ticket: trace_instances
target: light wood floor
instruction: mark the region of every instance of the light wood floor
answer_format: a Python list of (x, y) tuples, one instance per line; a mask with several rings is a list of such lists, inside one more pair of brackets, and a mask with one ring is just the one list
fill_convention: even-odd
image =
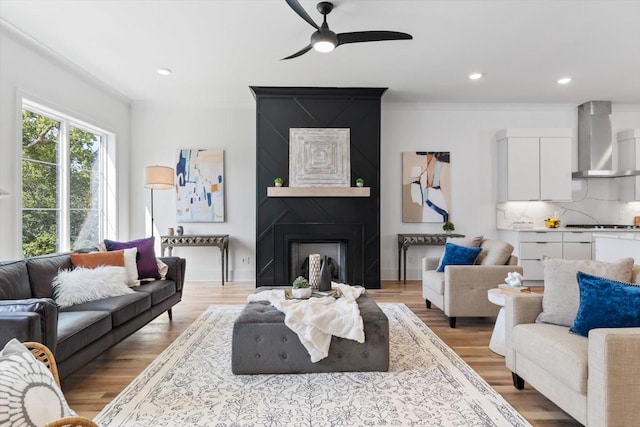
[[(63, 390), (72, 408), (81, 415), (92, 418), (121, 391), (210, 305), (219, 304), (244, 304), (247, 295), (256, 288), (253, 282), (229, 282), (223, 288), (219, 282), (186, 283), (182, 301), (173, 308), (173, 321), (169, 323), (168, 316), (164, 314), (63, 381)], [(447, 319), (439, 309), (427, 310), (421, 295), (421, 284), (417, 281), (409, 281), (406, 285), (396, 281), (384, 281), (380, 290), (368, 290), (376, 301), (404, 303), (514, 407), (534, 426), (581, 426), (577, 422), (536, 391), (528, 386), (522, 392), (513, 388), (510, 372), (504, 367), (504, 359), (487, 349), (493, 327), (493, 319), (469, 319), (459, 318), (455, 329), (449, 328)]]

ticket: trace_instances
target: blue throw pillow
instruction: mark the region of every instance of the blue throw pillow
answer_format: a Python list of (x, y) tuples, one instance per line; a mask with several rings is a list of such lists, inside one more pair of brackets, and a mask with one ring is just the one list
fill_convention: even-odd
[(597, 277), (578, 271), (577, 278), (580, 290), (580, 305), (571, 332), (587, 337), (589, 330), (597, 328), (611, 328), (640, 327), (640, 286)]
[(441, 262), (437, 270), (439, 272), (443, 272), (446, 265), (473, 265), (476, 259), (482, 250), (480, 247), (470, 247), (462, 246), (451, 243), (446, 243), (444, 255)]

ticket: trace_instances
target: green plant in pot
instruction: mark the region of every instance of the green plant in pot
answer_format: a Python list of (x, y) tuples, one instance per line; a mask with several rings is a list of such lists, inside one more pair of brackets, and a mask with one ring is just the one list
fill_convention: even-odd
[(274, 185), (277, 187), (281, 187), (283, 185), (284, 181), (281, 177), (278, 177), (274, 179)]
[(294, 281), (292, 285), (292, 297), (298, 299), (305, 299), (311, 297), (312, 290), (308, 281), (304, 276), (298, 276)]
[(448, 234), (454, 231), (455, 230), (455, 226), (451, 221), (447, 221), (443, 224), (442, 229)]
[(361, 187), (365, 186), (364, 185), (364, 181), (365, 182), (363, 178), (360, 177), (355, 180), (356, 184), (356, 186)]

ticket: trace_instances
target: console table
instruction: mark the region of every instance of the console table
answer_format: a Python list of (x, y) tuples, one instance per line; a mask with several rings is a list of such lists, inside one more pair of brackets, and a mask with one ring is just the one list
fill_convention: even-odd
[(228, 275), (228, 259), (229, 235), (184, 235), (180, 236), (176, 235), (166, 235), (160, 236), (161, 240), (161, 254), (163, 257), (166, 249), (168, 249), (169, 256), (172, 256), (172, 251), (174, 247), (199, 247), (214, 246), (219, 248), (221, 253), (222, 287), (225, 283), (225, 275), (227, 281), (229, 280)]
[[(415, 245), (445, 245), (446, 241), (448, 237), (464, 237), (464, 235), (451, 233), (441, 233), (439, 234), (398, 234), (398, 264), (399, 268), (398, 277), (399, 282), (401, 278), (402, 269), (404, 268), (404, 279), (403, 281), (406, 285), (406, 264), (407, 258), (406, 253), (409, 247)], [(404, 252), (404, 261), (402, 264), (402, 256)]]

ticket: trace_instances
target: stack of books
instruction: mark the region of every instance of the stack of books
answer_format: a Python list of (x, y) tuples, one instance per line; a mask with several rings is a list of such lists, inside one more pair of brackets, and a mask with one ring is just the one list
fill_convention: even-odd
[(529, 287), (524, 286), (516, 287), (510, 286), (506, 284), (499, 284), (498, 286), (500, 290), (504, 293), (516, 293), (529, 292), (531, 291)]

